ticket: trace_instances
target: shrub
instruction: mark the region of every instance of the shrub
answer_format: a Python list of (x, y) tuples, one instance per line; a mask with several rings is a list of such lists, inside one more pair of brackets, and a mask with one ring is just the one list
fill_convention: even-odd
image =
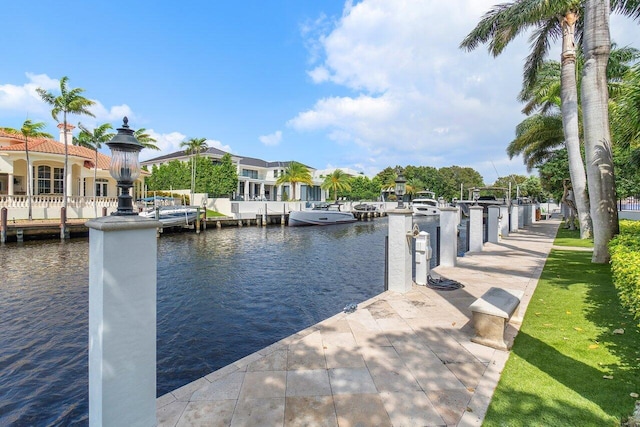
[(640, 221), (634, 221), (624, 220), (620, 222), (620, 234), (612, 239), (609, 244), (609, 249), (611, 256), (611, 266), (614, 285), (618, 291), (622, 304), (629, 309), (636, 319), (640, 317)]

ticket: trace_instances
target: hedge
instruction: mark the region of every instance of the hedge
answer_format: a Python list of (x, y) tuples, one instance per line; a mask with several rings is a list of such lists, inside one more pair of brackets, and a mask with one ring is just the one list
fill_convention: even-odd
[(609, 249), (611, 256), (611, 266), (614, 285), (617, 289), (623, 306), (629, 309), (636, 319), (640, 318), (640, 221), (621, 220), (620, 223), (620, 234), (613, 238), (609, 244)]

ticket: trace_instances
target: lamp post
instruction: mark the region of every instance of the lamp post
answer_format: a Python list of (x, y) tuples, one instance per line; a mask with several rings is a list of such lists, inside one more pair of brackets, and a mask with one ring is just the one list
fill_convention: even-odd
[(133, 209), (132, 197), (130, 191), (134, 182), (140, 174), (139, 154), (143, 146), (134, 136), (134, 131), (129, 128), (128, 123), (128, 117), (123, 117), (123, 127), (117, 129), (118, 132), (106, 145), (111, 149), (112, 155), (110, 166), (110, 174), (117, 182), (117, 187), (121, 189), (118, 199), (117, 211), (111, 215), (138, 215)]
[(473, 189), (472, 194), (473, 192), (473, 199), (475, 203), (476, 207), (478, 204), (478, 202), (480, 194), (480, 190), (478, 189)]
[(395, 181), (395, 192), (398, 203), (397, 207), (398, 209), (402, 209), (404, 208), (403, 201), (403, 197), (405, 193), (406, 187), (406, 180), (400, 171), (397, 178)]

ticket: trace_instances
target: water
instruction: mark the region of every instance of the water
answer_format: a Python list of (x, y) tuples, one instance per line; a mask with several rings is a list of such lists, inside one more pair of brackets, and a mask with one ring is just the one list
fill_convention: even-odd
[[(157, 395), (162, 395), (302, 329), (340, 312), (349, 302), (361, 302), (382, 292), (384, 285), (384, 239), (387, 232), (387, 219), (326, 227), (291, 228), (274, 226), (264, 228), (248, 227), (164, 235), (158, 240), (157, 307)], [(0, 280), (0, 425), (84, 425), (88, 423), (88, 246), (86, 238), (64, 242), (53, 241), (0, 245), (2, 273)], [(436, 222), (430, 217), (417, 220), (421, 228), (435, 235)]]

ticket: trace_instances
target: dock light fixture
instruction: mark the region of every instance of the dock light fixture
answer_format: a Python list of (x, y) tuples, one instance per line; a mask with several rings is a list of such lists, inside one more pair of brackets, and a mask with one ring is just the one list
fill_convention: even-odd
[(401, 172), (399, 172), (397, 177), (395, 181), (395, 192), (398, 203), (397, 208), (400, 209), (404, 208), (403, 201), (403, 197), (405, 193), (406, 187), (406, 180)]
[(472, 192), (473, 196), (473, 200), (474, 200), (476, 206), (478, 205), (478, 201), (480, 196), (480, 191), (481, 190), (474, 188)]
[(117, 182), (117, 187), (121, 189), (118, 199), (117, 211), (111, 215), (138, 215), (133, 209), (132, 197), (130, 194), (130, 190), (133, 186), (134, 181), (139, 177), (141, 168), (139, 161), (139, 154), (143, 147), (134, 135), (134, 131), (129, 128), (128, 123), (128, 117), (123, 117), (123, 127), (117, 129), (117, 133), (106, 145), (110, 148), (112, 155), (110, 166), (110, 174)]

